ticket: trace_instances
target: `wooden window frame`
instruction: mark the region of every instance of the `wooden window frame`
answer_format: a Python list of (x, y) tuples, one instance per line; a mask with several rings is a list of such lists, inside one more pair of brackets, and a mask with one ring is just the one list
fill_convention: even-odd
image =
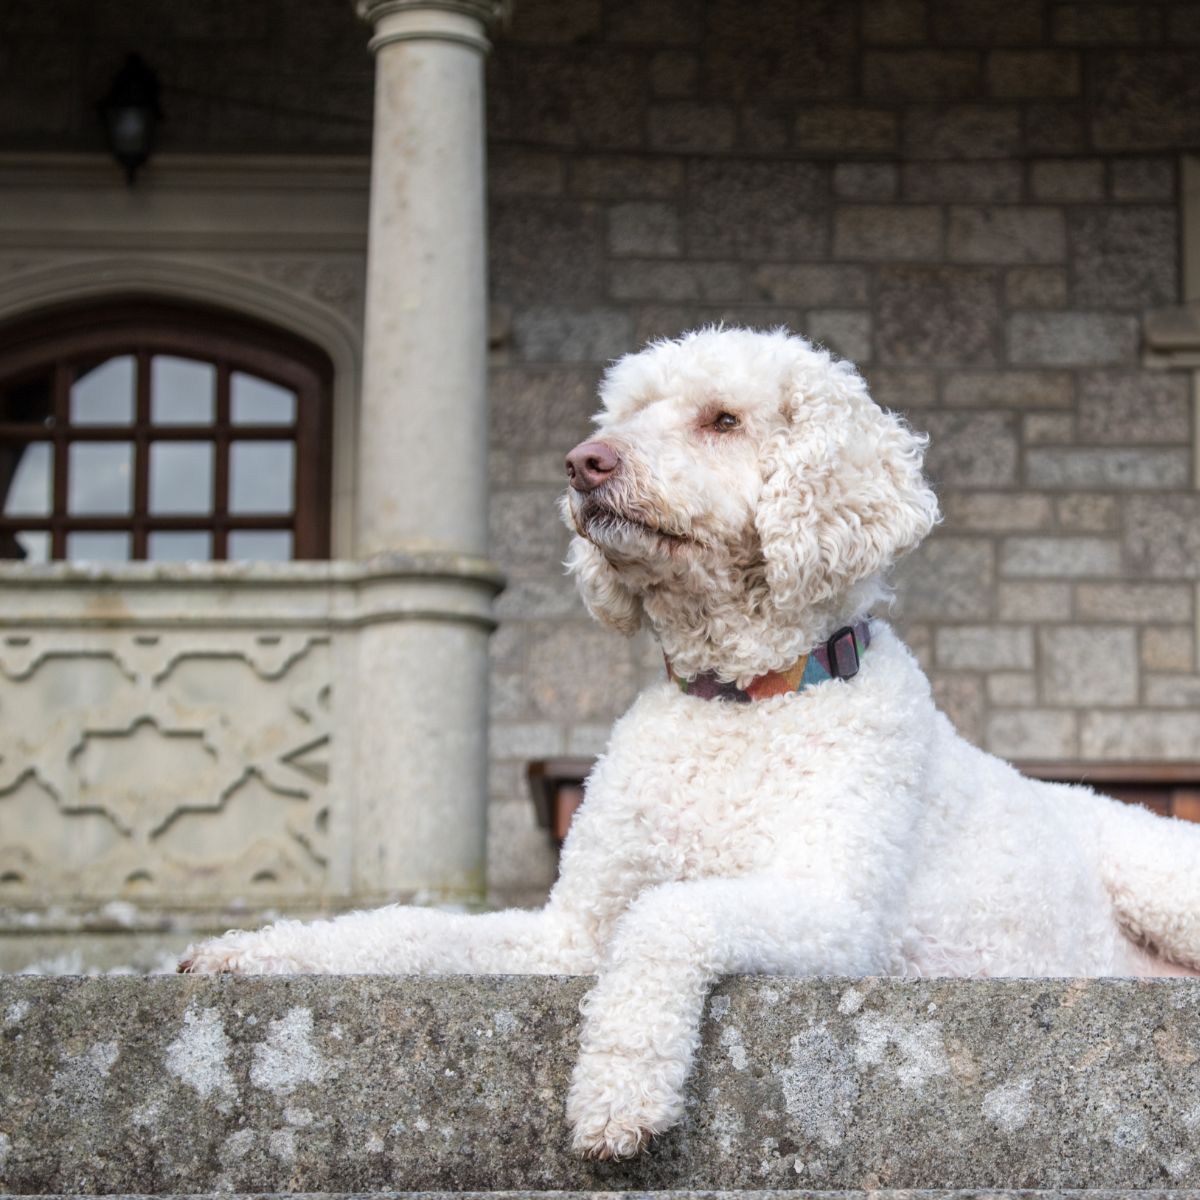
[[(0, 421), (0, 442), (53, 445), (53, 493), (50, 517), (0, 517), (0, 531), (50, 532), (52, 560), (65, 560), (68, 532), (117, 531), (132, 534), (132, 560), (145, 560), (150, 532), (189, 531), (212, 532), (212, 561), (226, 560), (229, 533), (240, 529), (292, 531), (294, 559), (321, 559), (329, 557), (331, 520), (331, 362), (320, 350), (303, 340), (251, 319), (202, 308), (145, 299), (59, 310), (0, 330), (0, 387), (52, 373), (53, 424), (49, 429)], [(292, 441), (296, 447), (291, 515), (236, 515), (228, 512), (229, 452), (232, 441)], [(121, 441), (134, 444), (133, 511), (127, 515), (86, 516), (67, 513), (69, 446), (77, 442)], [(167, 441), (205, 441), (214, 445), (213, 511), (202, 515), (161, 515), (149, 513), (149, 444)], [(134, 421), (124, 425), (72, 425), (68, 417), (73, 363), (90, 358), (109, 358), (132, 355), (137, 365)], [(215, 420), (201, 425), (159, 425), (151, 423), (150, 361), (154, 355), (171, 355), (205, 362), (216, 367)], [(296, 419), (290, 425), (231, 424), (230, 383), (233, 372), (242, 371), (290, 389), (297, 397)]]

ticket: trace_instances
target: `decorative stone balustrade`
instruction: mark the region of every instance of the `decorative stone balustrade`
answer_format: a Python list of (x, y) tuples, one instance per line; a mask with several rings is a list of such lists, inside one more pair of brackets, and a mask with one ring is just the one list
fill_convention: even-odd
[[(484, 826), (481, 803), (485, 698), (482, 650), (493, 623), (489, 604), (501, 580), (485, 562), (461, 555), (392, 556), (373, 562), (161, 566), (0, 568), (5, 613), (0, 621), (0, 969), (16, 969), (77, 947), (84, 966), (150, 965), (188, 930), (250, 923), (270, 909), (301, 913), (397, 898), (473, 900), (481, 893)], [(425, 747), (450, 741), (465, 765), (457, 779)], [(405, 747), (401, 765), (380, 766), (380, 745)]]

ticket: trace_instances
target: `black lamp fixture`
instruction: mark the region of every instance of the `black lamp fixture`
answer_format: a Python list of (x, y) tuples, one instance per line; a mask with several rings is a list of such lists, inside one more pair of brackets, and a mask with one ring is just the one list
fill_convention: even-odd
[(108, 93), (99, 103), (98, 110), (103, 123), (111, 153), (124, 170), (127, 183), (134, 184), (137, 170), (147, 161), (152, 151), (157, 122), (162, 115), (159, 105), (159, 83), (156, 75), (138, 54), (131, 52), (113, 80)]

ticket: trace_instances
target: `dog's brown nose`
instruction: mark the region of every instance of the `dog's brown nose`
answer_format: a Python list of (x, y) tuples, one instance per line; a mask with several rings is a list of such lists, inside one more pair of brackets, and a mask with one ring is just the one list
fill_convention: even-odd
[(566, 470), (571, 487), (580, 492), (589, 492), (600, 486), (615, 470), (620, 462), (619, 456), (609, 445), (600, 441), (584, 441), (566, 455)]

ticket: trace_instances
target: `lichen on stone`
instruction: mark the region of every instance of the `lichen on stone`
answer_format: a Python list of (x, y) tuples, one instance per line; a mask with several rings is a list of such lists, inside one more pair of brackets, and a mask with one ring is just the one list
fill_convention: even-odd
[(271, 1021), (266, 1039), (254, 1048), (250, 1077), (251, 1084), (280, 1096), (287, 1096), (303, 1083), (317, 1083), (325, 1077), (328, 1066), (312, 1040), (314, 1024), (311, 1008), (298, 1006), (291, 1008), (281, 1019)]
[(165, 1064), (168, 1073), (194, 1089), (205, 1100), (212, 1095), (236, 1096), (236, 1087), (227, 1062), (232, 1048), (219, 1013), (215, 1009), (190, 1006), (184, 1014), (184, 1024), (179, 1034), (166, 1048)]

